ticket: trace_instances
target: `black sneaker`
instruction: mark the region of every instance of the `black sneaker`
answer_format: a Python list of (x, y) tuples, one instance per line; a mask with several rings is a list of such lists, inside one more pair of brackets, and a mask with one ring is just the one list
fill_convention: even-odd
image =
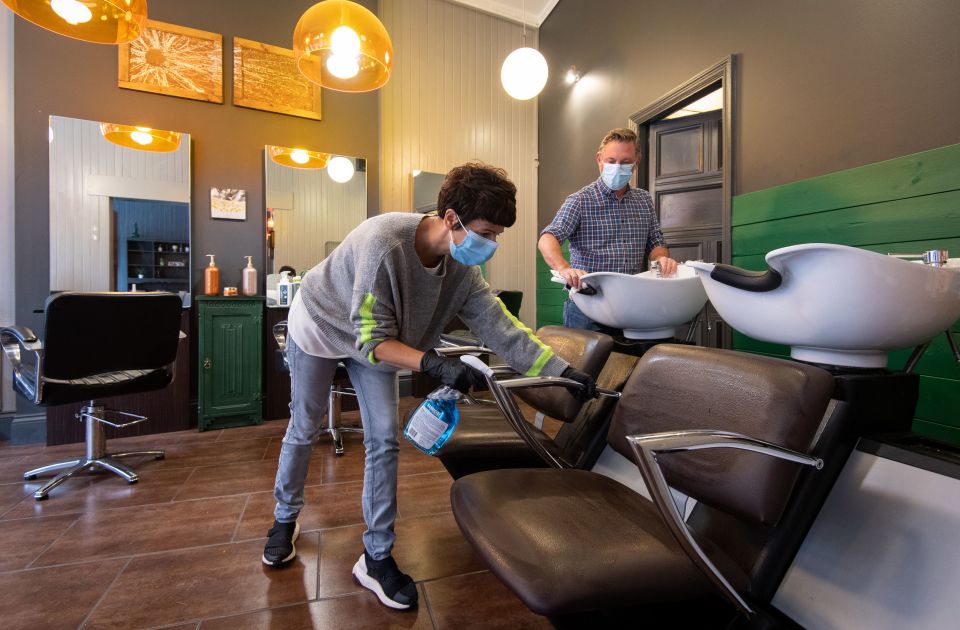
[(401, 572), (391, 556), (379, 561), (373, 560), (365, 550), (354, 566), (352, 572), (356, 580), (364, 587), (372, 591), (384, 605), (396, 609), (407, 609), (416, 606), (418, 598), (416, 586), (411, 577)]
[(300, 534), (300, 527), (297, 521), (286, 523), (275, 521), (268, 533), (268, 540), (265, 546), (262, 558), (263, 563), (270, 566), (280, 566), (292, 560), (296, 555), (296, 549), (294, 543)]

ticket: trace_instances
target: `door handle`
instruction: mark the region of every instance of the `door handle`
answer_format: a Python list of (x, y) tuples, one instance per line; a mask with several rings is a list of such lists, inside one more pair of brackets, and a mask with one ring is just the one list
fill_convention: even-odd
[(203, 364), (204, 369), (210, 370), (212, 366), (212, 362), (210, 358), (205, 358)]

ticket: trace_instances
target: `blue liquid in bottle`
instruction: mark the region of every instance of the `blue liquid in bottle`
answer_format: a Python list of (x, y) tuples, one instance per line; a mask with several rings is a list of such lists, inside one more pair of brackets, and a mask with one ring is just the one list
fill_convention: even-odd
[(459, 419), (459, 413), (456, 405), (459, 393), (446, 386), (431, 393), (427, 399), (412, 414), (404, 430), (404, 437), (417, 448), (428, 455), (435, 455), (448, 439), (453, 432)]

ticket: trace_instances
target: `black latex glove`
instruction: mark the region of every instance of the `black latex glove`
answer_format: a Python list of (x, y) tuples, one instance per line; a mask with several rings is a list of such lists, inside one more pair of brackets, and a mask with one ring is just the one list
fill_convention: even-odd
[(570, 390), (573, 395), (579, 399), (586, 400), (597, 397), (596, 384), (595, 380), (589, 375), (572, 367), (567, 367), (560, 376), (580, 382), (584, 387), (578, 391)]
[(485, 376), (457, 358), (443, 356), (432, 350), (424, 353), (420, 363), (420, 371), (439, 380), (445, 385), (452, 387), (466, 394), (470, 388), (486, 384)]

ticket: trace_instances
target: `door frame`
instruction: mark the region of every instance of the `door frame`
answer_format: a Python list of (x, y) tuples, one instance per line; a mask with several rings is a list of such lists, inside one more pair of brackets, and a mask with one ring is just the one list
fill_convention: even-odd
[[(734, 145), (736, 116), (734, 107), (736, 100), (735, 82), (737, 55), (731, 54), (672, 90), (647, 106), (630, 115), (627, 124), (638, 136), (638, 143), (647, 148), (649, 124), (660, 120), (679, 106), (685, 104), (711, 86), (718, 84), (723, 88), (723, 108), (721, 117), (722, 137), (721, 157), (723, 166), (722, 175), (722, 199), (721, 234), (723, 246), (721, 262), (729, 264), (731, 260), (731, 209), (734, 190)], [(640, 177), (646, 177), (648, 154), (645, 150), (634, 174), (633, 185), (639, 186)]]

